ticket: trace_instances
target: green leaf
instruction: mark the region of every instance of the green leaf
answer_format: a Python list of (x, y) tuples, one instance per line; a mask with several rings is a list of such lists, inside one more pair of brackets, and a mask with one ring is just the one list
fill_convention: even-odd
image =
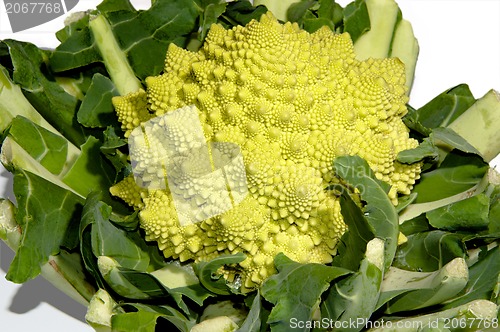
[(290, 327), (290, 321), (292, 318), (302, 322), (311, 320), (313, 312), (319, 307), (321, 294), (328, 289), (331, 281), (350, 272), (348, 270), (341, 268), (312, 263), (306, 264), (297, 263), (287, 258), (284, 254), (280, 253), (275, 258), (275, 262), (278, 273), (268, 278), (263, 284), (261, 288), (262, 296), (268, 301), (275, 305), (270, 314), (267, 323), (270, 324), (272, 331), (289, 331)]
[(426, 213), (427, 218), (432, 226), (436, 228), (450, 231), (461, 230), (476, 231), (486, 229), (489, 223), (489, 214), (490, 200), (488, 196), (484, 194), (479, 194), (436, 209)]
[(367, 321), (375, 310), (379, 296), (382, 280), (384, 273), (384, 244), (382, 240), (376, 238), (367, 243), (365, 257), (362, 261), (358, 271), (334, 284), (322, 304), (322, 317), (327, 317), (329, 321), (338, 321), (341, 327), (346, 327), (342, 331), (359, 331), (363, 327), (360, 323), (355, 326), (351, 326), (351, 322), (362, 319)]
[(226, 265), (238, 264), (246, 258), (245, 254), (241, 253), (231, 255), (227, 254), (221, 255), (207, 262), (202, 261), (194, 265), (194, 270), (202, 285), (212, 293), (220, 295), (228, 295), (234, 292), (235, 290), (218, 272), (219, 268)]
[(63, 176), (63, 182), (69, 186), (81, 195), (85, 197), (92, 191), (100, 191), (103, 193), (105, 200), (109, 203), (113, 202), (108, 192), (110, 187), (114, 180), (114, 169), (102, 158), (100, 149), (101, 145), (100, 141), (93, 136), (89, 136), (86, 142), (81, 147), (81, 153), (68, 172)]
[(386, 269), (390, 266), (395, 254), (399, 232), (399, 222), (398, 215), (393, 204), (387, 195), (389, 185), (377, 179), (365, 160), (358, 156), (343, 156), (335, 159), (333, 164), (336, 174), (360, 191), (361, 199), (367, 203), (363, 209), (364, 215), (374, 232), (374, 236), (384, 240), (386, 246), (384, 264)]
[(370, 240), (374, 238), (374, 229), (367, 221), (361, 209), (354, 201), (348, 193), (346, 189), (341, 192), (340, 200), (341, 212), (344, 220), (348, 228), (348, 231), (344, 233), (338, 246), (338, 254), (333, 259), (333, 263), (334, 265), (354, 271), (357, 271), (360, 263), (364, 256), (366, 245)]
[(8, 134), (30, 155), (51, 173), (57, 175), (61, 173), (65, 165), (68, 151), (68, 145), (67, 140), (60, 136), (53, 133), (42, 127), (35, 124), (23, 116), (18, 116), (12, 120)]
[(450, 149), (457, 149), (463, 152), (481, 155), (481, 153), (474, 147), (463, 138), (451, 129), (447, 128), (439, 127), (432, 130), (431, 136), (436, 143), (437, 144), (445, 144)]
[(456, 234), (439, 230), (434, 230), (430, 231), (412, 234), (407, 237), (407, 242), (398, 247), (393, 264), (393, 266), (404, 269), (415, 271), (431, 272), (439, 269), (447, 263), (457, 257), (465, 258), (466, 254), (466, 249), (461, 236)]
[(409, 220), (404, 221), (400, 226), (400, 231), (406, 236), (417, 233), (424, 232), (431, 230), (431, 226), (429, 224), (425, 213), (423, 213)]
[[(195, 325), (194, 319), (185, 316), (174, 308), (167, 306), (148, 305), (137, 303), (128, 304), (133, 307), (136, 311), (131, 312), (114, 314), (111, 318), (111, 323), (113, 331), (134, 332), (140, 331), (143, 332), (154, 332), (157, 324), (163, 319), (165, 319), (181, 332), (189, 332), (191, 328)], [(167, 328), (171, 329), (172, 325)]]
[(201, 42), (204, 40), (212, 24), (217, 23), (218, 19), (225, 11), (227, 4), (225, 1), (221, 2), (220, 0), (213, 0), (208, 3), (205, 3), (209, 1), (203, 0), (201, 5), (204, 6), (201, 16), (200, 30), (198, 38)]
[(291, 22), (298, 22), (300, 25), (303, 21), (305, 16), (306, 17), (307, 17), (306, 13), (310, 12), (310, 9), (318, 4), (318, 0), (302, 0), (291, 4), (288, 9), (287, 12), (287, 19)]
[(262, 305), (261, 296), (258, 290), (254, 298), (250, 307), (250, 311), (244, 321), (236, 332), (260, 332), (262, 323), (261, 315)]
[[(198, 9), (194, 1), (174, 0), (165, 0), (163, 1), (154, 1), (149, 9), (140, 11), (120, 10), (105, 11), (106, 7), (100, 12), (105, 15), (111, 26), (114, 35), (137, 77), (144, 79), (148, 76), (158, 75), (164, 68), (164, 60), (168, 45), (172, 42), (180, 46), (185, 46), (191, 33), (197, 30), (196, 21), (199, 15)], [(66, 71), (102, 61), (90, 31), (87, 27), (76, 32), (56, 48), (50, 59), (51, 68), (56, 72)]]
[(422, 142), (415, 148), (411, 149), (404, 150), (398, 153), (397, 157), (397, 161), (407, 164), (411, 164), (422, 160), (427, 158), (433, 161), (437, 161), (439, 157), (439, 150), (434, 143), (432, 139), (428, 138), (424, 138)]
[(370, 30), (370, 20), (369, 16), (368, 9), (364, 0), (357, 0), (350, 3), (345, 7), (344, 12), (344, 32), (348, 32), (354, 42), (364, 33)]
[(78, 220), (82, 209), (83, 201), (80, 197), (36, 175), (21, 169), (16, 169), (14, 175), (14, 191), (17, 203), (16, 222), (22, 227), (22, 235), (19, 247), (9, 269), (6, 278), (11, 281), (18, 283), (22, 283), (37, 276), (41, 271), (41, 265), (47, 263), (50, 255), (55, 255), (59, 253), (62, 246), (73, 248), (77, 245), (77, 225), (73, 224)]
[(156, 327), (157, 319), (162, 316), (160, 313), (151, 312), (147, 311), (139, 311), (135, 312), (122, 313), (113, 315), (111, 319), (112, 325), (113, 330), (120, 331), (128, 331), (133, 332), (137, 331), (146, 332), (155, 332)]
[(121, 11), (119, 10), (128, 11), (135, 11), (135, 9), (129, 0), (103, 0), (98, 6), (97, 4), (97, 8), (100, 12), (104, 12)]
[(384, 278), (379, 303), (381, 305), (386, 302), (384, 311), (389, 314), (431, 307), (439, 304), (452, 298), (464, 289), (468, 281), (468, 269), (464, 258), (456, 258), (435, 272), (421, 272), (407, 271), (395, 268), (391, 268)]
[(91, 225), (92, 250), (95, 257), (104, 256), (108, 256), (116, 260), (122, 266), (127, 268), (145, 271), (149, 265), (149, 256), (145, 245), (140, 235), (135, 232), (127, 232), (118, 228), (111, 223), (109, 219), (112, 211), (111, 207), (102, 202), (98, 193), (92, 193), (87, 197), (82, 214), (82, 225)]
[(95, 74), (92, 78), (92, 82), (81, 104), (77, 114), (78, 121), (81, 125), (92, 128), (105, 128), (112, 125), (117, 124), (118, 119), (116, 115), (112, 101), (112, 97), (119, 95), (119, 94), (114, 85), (110, 79), (100, 74)]
[(13, 81), (21, 86), (28, 100), (45, 119), (70, 141), (76, 145), (82, 144), (85, 140), (85, 134), (82, 128), (76, 124), (75, 115), (78, 103), (78, 100), (73, 96), (65, 92), (63, 88), (56, 82), (47, 69), (47, 51), (40, 50), (33, 44), (11, 40), (3, 40), (9, 47), (10, 55), (14, 68), (13, 77)]
[(465, 154), (458, 151), (453, 151), (446, 156), (442, 163), (438, 168), (428, 172), (423, 173), (418, 183), (414, 186), (413, 193), (417, 194), (416, 203), (421, 203), (434, 201), (458, 194), (470, 189), (479, 183), (489, 169), (489, 165), (479, 156), (472, 154)]
[(261, 6), (253, 7), (251, 2), (246, 0), (240, 1), (234, 1), (228, 2), (225, 12), (221, 15), (219, 19), (219, 23), (221, 23), (227, 27), (234, 25), (246, 25), (253, 19), (259, 20), (261, 16), (267, 12), (267, 8), (265, 6)]
[(430, 133), (430, 130), (439, 127), (445, 127), (452, 122), (468, 109), (475, 101), (475, 99), (467, 85), (462, 84), (442, 92), (426, 104), (417, 110), (410, 108), (408, 114), (402, 119), (408, 127), (427, 137)]

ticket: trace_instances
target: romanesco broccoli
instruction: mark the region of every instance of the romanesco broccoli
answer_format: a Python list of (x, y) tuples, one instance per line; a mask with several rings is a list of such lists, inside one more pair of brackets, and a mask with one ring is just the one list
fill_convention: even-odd
[[(245, 165), (249, 194), (234, 208), (217, 216), (185, 226), (180, 225), (169, 189), (143, 189), (129, 178), (111, 188), (111, 193), (140, 210), (140, 222), (148, 240), (157, 241), (166, 258), (200, 261), (211, 259), (223, 253), (244, 252), (248, 257), (237, 266), (227, 267), (223, 272), (229, 280), (240, 276), (245, 290), (255, 288), (274, 272), (273, 259), (280, 252), (299, 262), (331, 263), (339, 239), (346, 229), (340, 210), (339, 199), (327, 187), (336, 180), (332, 167), (333, 158), (343, 155), (358, 155), (366, 159), (378, 178), (391, 184), (390, 197), (396, 203), (398, 194), (408, 194), (420, 173), (420, 164), (401, 164), (395, 160), (400, 151), (416, 147), (418, 142), (411, 138), (401, 119), (407, 112), (404, 65), (397, 58), (356, 60), (349, 34), (337, 34), (325, 27), (311, 34), (290, 23), (281, 24), (269, 13), (245, 26), (238, 26), (228, 30), (219, 25), (212, 26), (202, 47), (198, 52), (191, 52), (171, 44), (168, 50), (163, 74), (146, 79), (147, 88), (125, 96), (115, 97), (113, 101), (120, 121), (127, 136), (142, 122), (186, 106), (194, 105), (198, 108), (204, 134), (208, 142), (231, 142), (240, 145)], [(147, 165), (149, 154), (139, 160)]]

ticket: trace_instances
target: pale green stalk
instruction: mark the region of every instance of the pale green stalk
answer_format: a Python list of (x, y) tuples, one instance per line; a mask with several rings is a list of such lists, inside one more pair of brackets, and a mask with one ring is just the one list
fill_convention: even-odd
[(497, 156), (500, 150), (500, 132), (499, 128), (500, 120), (500, 94), (493, 90), (491, 90), (479, 99), (465, 112), (450, 124), (447, 127), (453, 130), (466, 140), (480, 152), (485, 160), (489, 162)]
[(400, 12), (398, 4), (393, 0), (366, 0), (366, 5), (369, 13), (370, 21), (370, 30), (361, 35), (354, 44), (354, 48), (357, 60), (364, 60), (370, 58), (376, 58), (380, 59), (392, 57), (397, 57), (403, 62), (405, 66), (407, 93), (408, 95), (412, 85), (419, 49), (418, 43), (414, 35), (411, 24), (407, 21), (400, 18)]
[(401, 294), (388, 302), (385, 312), (390, 313), (412, 310), (423, 308), (438, 304), (451, 298), (460, 292), (466, 285), (469, 279), (467, 266), (464, 258), (455, 258), (440, 269), (434, 272), (423, 272), (409, 271), (391, 267), (386, 274), (381, 286), (381, 300), (387, 299), (390, 294)]
[[(22, 116), (30, 120), (34, 123), (42, 127), (59, 136), (64, 137), (60, 132), (44, 119), (30, 103), (23, 94), (20, 87), (10, 80), (5, 68), (0, 65), (0, 134), (10, 126), (12, 120), (17, 116)], [(67, 152), (66, 163), (61, 173), (63, 174), (68, 171), (73, 163), (78, 157), (80, 154), (80, 149), (70, 142), (67, 139)]]
[(129, 64), (125, 54), (121, 49), (113, 34), (111, 27), (103, 15), (99, 15), (90, 19), (89, 26), (94, 38), (94, 41), (102, 57), (107, 70), (120, 95), (126, 95), (138, 91), (142, 86)]
[(475, 300), (457, 307), (429, 314), (395, 320), (384, 320), (384, 323), (376, 324), (377, 322), (369, 325), (377, 327), (367, 330), (373, 332), (377, 331), (386, 332), (396, 332), (403, 331), (408, 332), (431, 331), (433, 327), (436, 331), (450, 331), (443, 328), (446, 324), (451, 325), (452, 320), (456, 324), (465, 323), (469, 329), (462, 329), (465, 331), (485, 331), (489, 330), (494, 331), (498, 328), (490, 329), (484, 327), (489, 325), (491, 327), (498, 326), (498, 321), (494, 322), (497, 318), (498, 306), (493, 302), (486, 300)]

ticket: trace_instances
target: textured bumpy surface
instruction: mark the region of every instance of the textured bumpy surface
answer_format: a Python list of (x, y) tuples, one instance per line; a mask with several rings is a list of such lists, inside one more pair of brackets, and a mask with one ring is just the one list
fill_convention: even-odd
[[(137, 186), (131, 177), (111, 188), (112, 193), (140, 210), (140, 220), (149, 240), (156, 240), (166, 256), (182, 260), (209, 260), (222, 253), (244, 252), (248, 257), (237, 266), (227, 268), (223, 271), (229, 279), (239, 276), (245, 289), (255, 287), (274, 272), (273, 257), (281, 251), (295, 261), (327, 263), (331, 261), (339, 238), (345, 230), (338, 198), (324, 188), (336, 180), (331, 163), (336, 156), (356, 154), (366, 159), (378, 178), (392, 185), (389, 195), (396, 202), (398, 193), (408, 194), (420, 172), (420, 164), (406, 165), (394, 161), (399, 151), (415, 147), (418, 143), (410, 138), (401, 118), (406, 113), (405, 76), (403, 64), (397, 59), (356, 61), (349, 34), (336, 34), (325, 28), (310, 34), (289, 23), (282, 25), (269, 12), (259, 20), (227, 30), (217, 24), (212, 27), (202, 48), (197, 52), (189, 52), (172, 44), (167, 53), (164, 74), (146, 79), (147, 90), (113, 99), (116, 110), (127, 136), (142, 122), (188, 105), (196, 105), (207, 142), (231, 142), (239, 145), (244, 159), (249, 193), (240, 204), (219, 216), (185, 226), (180, 226), (169, 189), (149, 189)], [(158, 155), (145, 154), (141, 160), (145, 169)], [(150, 173), (158, 172), (151, 166)]]

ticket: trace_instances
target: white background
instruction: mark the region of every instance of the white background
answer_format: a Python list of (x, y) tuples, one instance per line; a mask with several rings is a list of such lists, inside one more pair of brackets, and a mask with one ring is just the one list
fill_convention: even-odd
[[(420, 45), (420, 53), (410, 101), (411, 105), (418, 108), (443, 91), (461, 83), (467, 83), (477, 99), (493, 88), (500, 92), (500, 0), (399, 0), (398, 2), (405, 18), (411, 22)], [(22, 285), (17, 285), (7, 281), (4, 277), (13, 256), (13, 252), (0, 241), (0, 322), (2, 331), (73, 332), (94, 331), (84, 323), (85, 308), (67, 297), (43, 279), (39, 277)], [(31, 41), (40, 46), (54, 47), (58, 44), (53, 33), (63, 27), (64, 16), (43, 25), (15, 34), (11, 33), (4, 7), (0, 0), (0, 39), (12, 38), (19, 40)], [(0, 197), (12, 198), (12, 181), (9, 173), (0, 164)], [(81, 0), (71, 12), (93, 8), (101, 1)], [(147, 0), (133, 0), (139, 9), (148, 6)], [(351, 0), (337, 0), (344, 7)], [(494, 164), (498, 166), (500, 157), (496, 157)]]

